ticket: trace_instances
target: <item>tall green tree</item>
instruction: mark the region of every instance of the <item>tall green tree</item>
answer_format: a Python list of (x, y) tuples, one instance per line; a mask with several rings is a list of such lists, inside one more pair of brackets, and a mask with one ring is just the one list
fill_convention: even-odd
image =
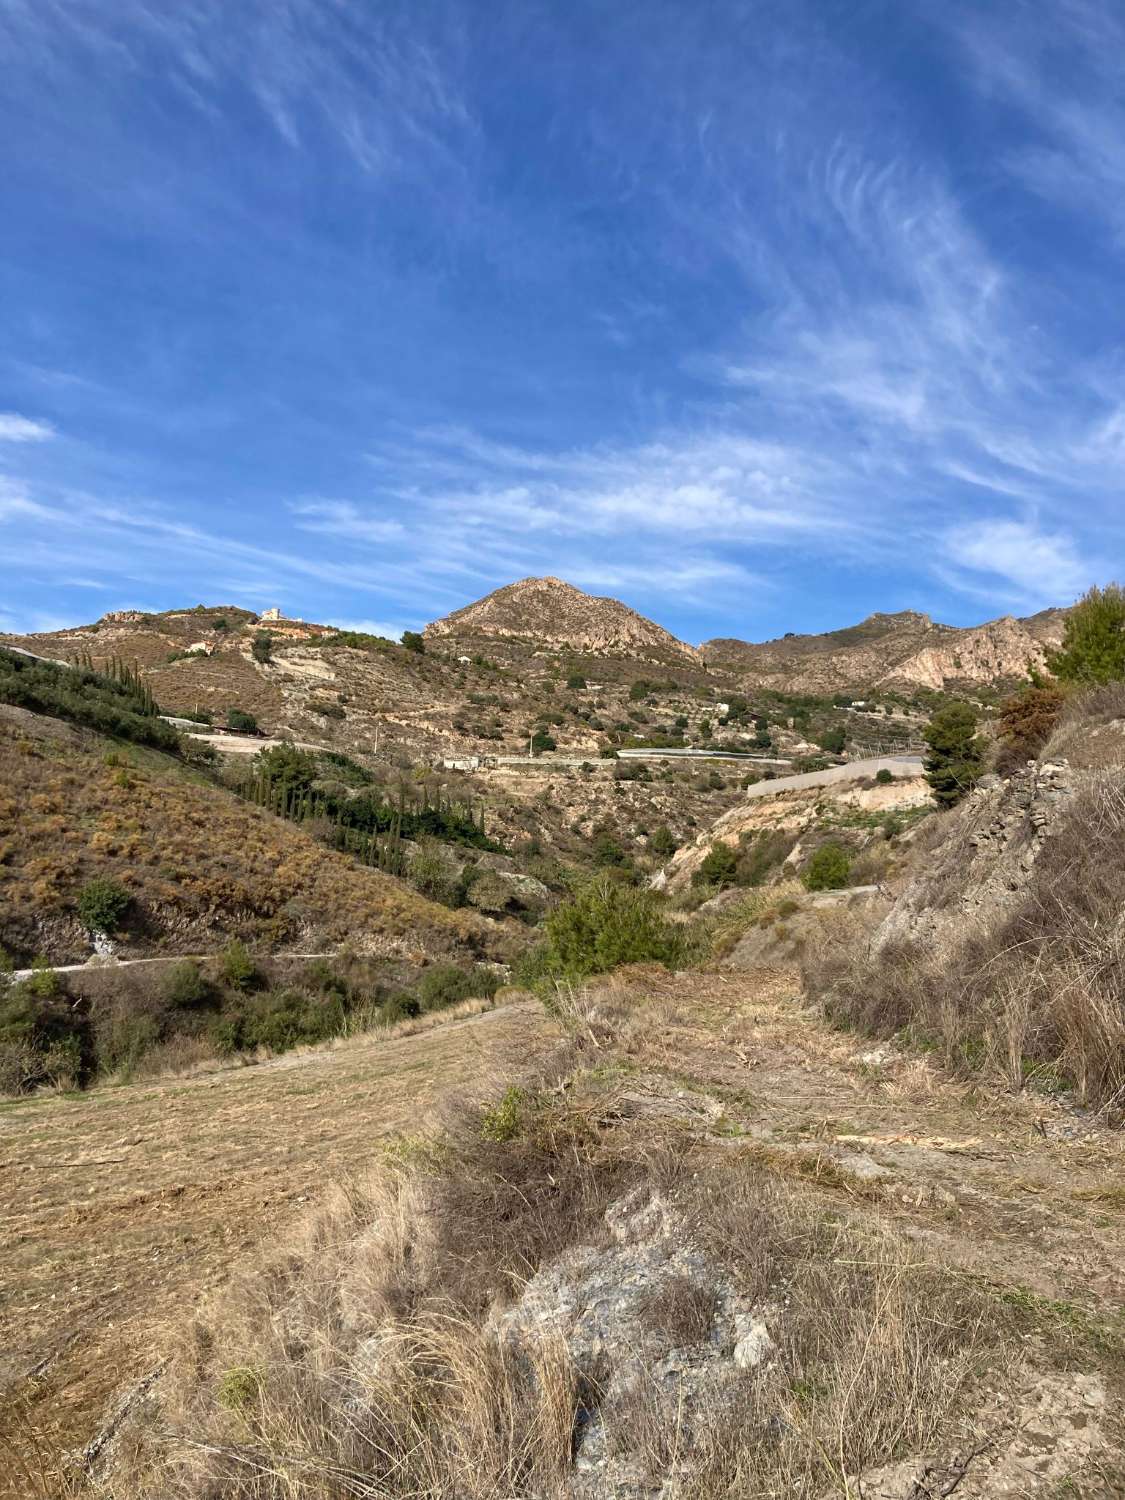
[(1061, 649), (1047, 660), (1050, 670), (1064, 682), (1093, 686), (1125, 678), (1125, 592), (1119, 584), (1109, 584), (1103, 589), (1092, 587), (1074, 607), (1067, 617)]
[(944, 807), (952, 807), (970, 791), (982, 774), (984, 762), (984, 745), (977, 733), (977, 711), (965, 702), (954, 702), (938, 710), (922, 732), (930, 751), (924, 762), (925, 774), (937, 802)]

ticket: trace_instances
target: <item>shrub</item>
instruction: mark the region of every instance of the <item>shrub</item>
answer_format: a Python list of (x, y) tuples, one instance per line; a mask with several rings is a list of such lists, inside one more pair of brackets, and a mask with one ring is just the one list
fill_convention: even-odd
[(801, 880), (808, 891), (819, 891), (841, 889), (847, 885), (851, 867), (851, 857), (841, 845), (830, 842), (819, 847), (812, 855), (802, 871)]
[(1125, 678), (1125, 591), (1118, 584), (1110, 584), (1104, 589), (1093, 587), (1071, 610), (1066, 621), (1061, 649), (1047, 659), (1050, 670), (1063, 681), (1091, 686)]
[(976, 734), (977, 712), (970, 704), (954, 702), (939, 710), (925, 727), (923, 736), (931, 750), (924, 763), (925, 773), (936, 801), (943, 807), (952, 807), (972, 789), (982, 772), (984, 755), (982, 742)]
[(716, 841), (692, 877), (692, 884), (697, 886), (713, 885), (721, 889), (737, 884), (738, 875), (738, 855), (735, 849), (722, 841)]
[(164, 997), (170, 1005), (179, 1008), (190, 1008), (201, 1004), (209, 997), (209, 986), (197, 964), (189, 959), (184, 959), (171, 966), (164, 977), (162, 987)]
[(79, 892), (77, 900), (77, 910), (84, 926), (91, 931), (106, 934), (116, 931), (132, 900), (129, 892), (115, 880), (107, 877), (97, 877), (86, 883)]
[(546, 730), (538, 727), (531, 738), (531, 751), (534, 756), (546, 751), (554, 751), (557, 747), (557, 743), (554, 737)]
[(815, 737), (815, 741), (822, 749), (831, 754), (842, 754), (845, 748), (846, 740), (846, 732), (842, 727), (833, 726), (826, 729)]
[(667, 860), (674, 854), (678, 846), (676, 841), (667, 825), (661, 825), (655, 829), (650, 837), (648, 848), (658, 859)]
[(246, 991), (252, 988), (258, 977), (256, 965), (244, 944), (239, 939), (233, 939), (222, 952), (221, 959), (221, 972), (227, 983), (237, 990)]
[(253, 638), (251, 649), (253, 659), (260, 664), (269, 664), (272, 659), (273, 638), (268, 632), (258, 632)]
[(405, 991), (388, 997), (381, 1009), (381, 1019), (386, 1024), (393, 1024), (402, 1020), (416, 1018), (421, 1012), (421, 1006), (418, 998)]
[(1054, 730), (1065, 700), (1063, 694), (1056, 687), (1037, 683), (1006, 699), (1000, 706), (997, 733), (1000, 744), (995, 769), (1002, 775), (1008, 775), (1027, 761), (1036, 757)]
[(591, 851), (593, 864), (598, 868), (625, 867), (630, 864), (629, 856), (619, 841), (607, 832), (602, 832), (594, 842)]
[(426, 649), (425, 639), (421, 633), (410, 631), (403, 631), (401, 638), (401, 644), (407, 650), (417, 654), (424, 654)]
[(416, 847), (411, 854), (407, 870), (409, 880), (419, 891), (433, 899), (449, 903), (457, 886), (457, 871), (441, 844), (434, 840), (427, 839)]
[(583, 675), (576, 673), (570, 675), (567, 679), (566, 684), (567, 688), (575, 691), (584, 690), (587, 686), (587, 681)]
[(236, 708), (230, 708), (227, 714), (227, 727), (233, 731), (254, 734), (258, 733), (259, 727), (256, 718), (251, 714)]
[(281, 744), (262, 751), (258, 754), (253, 763), (254, 770), (274, 787), (303, 793), (310, 789), (319, 773), (316, 758), (290, 744)]
[(498, 986), (498, 980), (494, 971), (479, 965), (469, 970), (453, 963), (442, 963), (427, 969), (418, 986), (418, 998), (422, 1011), (430, 1011), (443, 1009), (465, 999), (477, 997), (492, 997)]
[(764, 885), (773, 871), (780, 866), (793, 847), (795, 840), (794, 835), (778, 831), (762, 831), (744, 844), (739, 854), (737, 883), (749, 887), (758, 887)]
[(876, 783), (880, 785), (888, 785), (892, 784), (894, 779), (893, 774), (888, 768), (884, 767), (878, 770), (875, 777)]
[(560, 906), (546, 919), (546, 945), (535, 953), (521, 971), (532, 982), (554, 978), (582, 978), (634, 962), (654, 961), (672, 967), (685, 956), (684, 936), (664, 918), (656, 893), (616, 882), (603, 876), (594, 880), (572, 900)]

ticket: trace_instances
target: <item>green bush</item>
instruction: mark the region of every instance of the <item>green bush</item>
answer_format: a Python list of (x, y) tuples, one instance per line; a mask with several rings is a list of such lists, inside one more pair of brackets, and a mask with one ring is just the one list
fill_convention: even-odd
[(417, 988), (418, 998), (422, 1011), (440, 1010), (468, 998), (493, 996), (498, 986), (498, 980), (494, 972), (480, 966), (468, 970), (452, 963), (442, 963), (427, 969)]
[(875, 777), (876, 783), (880, 785), (887, 785), (892, 784), (894, 779), (893, 774), (888, 768), (884, 767), (878, 770)]
[(401, 638), (401, 643), (404, 648), (416, 654), (424, 654), (426, 649), (425, 641), (422, 634), (411, 631), (403, 631)]
[(660, 825), (653, 832), (649, 839), (648, 849), (659, 859), (667, 860), (674, 854), (678, 846), (676, 841), (667, 825)]
[(236, 708), (230, 708), (227, 713), (227, 726), (231, 731), (246, 733), (257, 733), (259, 727), (256, 718), (251, 714)]
[(399, 1021), (416, 1017), (421, 1013), (421, 1005), (417, 997), (407, 992), (400, 992), (389, 997), (381, 1007), (381, 1018), (385, 1024), (393, 1024)]
[(269, 664), (272, 659), (273, 638), (268, 632), (258, 632), (253, 638), (251, 649), (253, 659), (260, 664)]
[(107, 877), (96, 877), (85, 884), (79, 892), (76, 905), (82, 923), (90, 931), (106, 934), (116, 931), (132, 900), (130, 893), (119, 882)]
[(173, 1007), (187, 1009), (203, 1004), (208, 998), (211, 990), (198, 965), (189, 959), (184, 959), (171, 966), (164, 976), (162, 990), (165, 1000)]
[(221, 959), (221, 971), (225, 981), (237, 990), (246, 991), (252, 988), (258, 979), (258, 972), (253, 959), (243, 943), (237, 939), (233, 939), (222, 952)]
[(851, 868), (851, 856), (841, 845), (829, 842), (819, 847), (808, 860), (801, 875), (802, 882), (808, 891), (836, 890), (846, 887)]
[(569, 676), (566, 681), (566, 685), (568, 689), (576, 691), (584, 690), (587, 686), (587, 682), (584, 676), (575, 672)]
[(626, 963), (654, 961), (672, 968), (685, 957), (684, 935), (664, 918), (659, 897), (653, 892), (616, 882), (603, 876), (592, 881), (572, 900), (558, 907), (546, 920), (547, 941), (519, 970), (524, 981), (535, 984), (557, 978), (581, 979), (595, 973), (604, 973)]
[(715, 886), (721, 890), (737, 883), (739, 858), (735, 849), (721, 841), (716, 841), (692, 877), (692, 884), (696, 886)]

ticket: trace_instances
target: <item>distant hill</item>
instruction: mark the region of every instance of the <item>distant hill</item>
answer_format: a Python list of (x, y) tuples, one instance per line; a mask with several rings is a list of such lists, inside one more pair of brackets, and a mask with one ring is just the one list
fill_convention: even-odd
[(656, 662), (671, 661), (699, 665), (699, 652), (614, 598), (590, 595), (555, 577), (527, 578), (506, 586), (426, 627), (427, 640), (460, 639), (505, 639), (595, 653), (614, 653)]
[(856, 689), (954, 689), (961, 685), (970, 687), (997, 686), (1026, 677), (1029, 665), (1043, 669), (1046, 653), (1061, 641), (1066, 610), (1052, 609), (1022, 620), (1008, 615), (975, 627), (954, 627), (936, 623), (927, 615), (911, 611), (890, 614), (876, 613), (854, 626), (818, 635), (790, 635), (760, 644), (729, 638), (710, 640), (700, 648), (709, 668), (736, 674), (748, 685), (775, 686), (787, 691), (822, 693)]

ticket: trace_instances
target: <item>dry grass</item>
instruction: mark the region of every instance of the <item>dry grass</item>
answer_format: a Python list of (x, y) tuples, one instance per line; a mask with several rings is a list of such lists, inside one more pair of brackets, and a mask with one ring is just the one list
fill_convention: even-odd
[[(627, 1455), (654, 1482), (682, 1470), (686, 1494), (705, 1498), (736, 1493), (816, 1497), (859, 1470), (925, 1445), (950, 1421), (987, 1360), (999, 1358), (1003, 1318), (994, 1302), (920, 1261), (898, 1234), (827, 1221), (815, 1206), (751, 1163), (691, 1171), (636, 1135), (593, 1132), (582, 1107), (539, 1096), (519, 1133), (491, 1147), (465, 1114), (457, 1136), (399, 1152), (360, 1185), (335, 1190), (294, 1243), (240, 1279), (181, 1353), (158, 1419), (163, 1437), (154, 1445), (134, 1433), (118, 1495), (252, 1500), (335, 1500), (341, 1496), (489, 1500), (562, 1495), (579, 1426), (595, 1415), (606, 1427), (608, 1452)], [(766, 1368), (731, 1372), (721, 1399), (669, 1425), (666, 1393), (643, 1376), (602, 1406), (600, 1397), (620, 1350), (608, 1349), (598, 1368), (577, 1369), (557, 1334), (513, 1342), (498, 1332), (489, 1310), (516, 1297), (526, 1277), (576, 1244), (591, 1242), (607, 1202), (640, 1183), (671, 1197), (691, 1239), (743, 1293), (765, 1304), (778, 1349)], [(718, 1303), (715, 1288), (680, 1278), (648, 1297), (643, 1315), (660, 1351), (706, 1342)]]
[[(962, 1071), (988, 1066), (1018, 1089), (1029, 1079), (1073, 1085), (1084, 1100), (1114, 1109), (1125, 1096), (1125, 808), (1125, 781), (1119, 773), (1102, 775), (1078, 793), (1059, 826), (1044, 843), (1023, 898), (987, 931), (976, 932), (952, 953), (935, 954), (908, 946), (884, 950), (873, 960), (865, 933), (815, 952), (806, 964), (806, 981), (832, 1015), (878, 1035), (910, 1030), (918, 1039), (938, 1046), (945, 1064)], [(956, 882), (956, 868), (951, 864), (949, 884)]]
[(1042, 752), (1042, 759), (1049, 760), (1065, 757), (1075, 766), (1091, 769), (1110, 769), (1121, 764), (1123, 748), (1122, 724), (1125, 719), (1125, 682), (1110, 682), (1098, 688), (1077, 694), (1067, 701), (1057, 725)]
[[(264, 1239), (286, 1235), (325, 1183), (364, 1169), (388, 1132), (410, 1130), (441, 1092), (480, 1089), (497, 1068), (505, 1072), (553, 1042), (553, 1032), (530, 1005), (452, 1019), (419, 1036), (360, 1036), (343, 1045), (287, 1054), (271, 1063), (173, 1082), (167, 1079), (67, 1097), (37, 1097), (0, 1107), (5, 1184), (4, 1223), (0, 1227), (0, 1321), (7, 1332), (0, 1353), (0, 1379), (7, 1388), (0, 1429), (28, 1462), (82, 1447), (100, 1426), (117, 1390), (127, 1389), (152, 1368), (191, 1309)], [(4, 1477), (16, 1471), (0, 1454), (0, 1495), (36, 1494)]]
[(91, 737), (80, 746), (27, 737), (5, 723), (0, 728), (0, 943), (21, 958), (44, 952), (55, 962), (83, 961), (90, 947), (73, 913), (77, 891), (94, 874), (118, 879), (134, 896), (127, 955), (164, 945), (165, 951), (200, 952), (237, 935), (255, 949), (295, 944), (329, 947), (351, 939), (371, 951), (448, 951), (459, 946), (481, 946), (490, 928), (477, 915), (451, 911), (426, 900), (403, 884), (320, 845), (302, 829), (243, 802), (158, 755), (133, 748), (113, 753), (131, 766), (104, 764), (107, 743)]

